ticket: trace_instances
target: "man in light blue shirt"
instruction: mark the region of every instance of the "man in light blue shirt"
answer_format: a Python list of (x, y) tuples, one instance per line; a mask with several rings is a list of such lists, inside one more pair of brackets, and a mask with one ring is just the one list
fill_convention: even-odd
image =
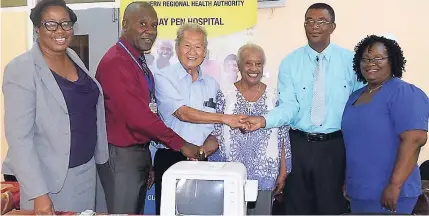
[(209, 103), (214, 100), (219, 89), (219, 85), (214, 78), (201, 72), (197, 72), (197, 77), (194, 81), (192, 77), (184, 68), (181, 63), (177, 63), (163, 69), (159, 73), (155, 73), (156, 89), (156, 95), (159, 114), (164, 123), (178, 134), (184, 139), (201, 147), (206, 139), (214, 129), (214, 123), (206, 124), (202, 123), (198, 124), (188, 121), (182, 121), (179, 115), (176, 115), (176, 111), (183, 106), (210, 113), (215, 113), (214, 104), (210, 107)]
[(308, 41), (307, 45), (296, 50), (287, 56), (281, 63), (278, 78), (279, 106), (264, 116), (250, 117), (245, 120), (252, 126), (248, 130), (254, 130), (261, 127), (271, 128), (286, 125), (291, 125), (290, 137), (292, 149), (292, 171), (287, 178), (285, 190), (286, 214), (341, 214), (347, 212), (347, 203), (343, 196), (342, 188), (345, 180), (345, 161), (344, 144), (341, 131), (341, 121), (344, 108), (350, 94), (364, 85), (359, 82), (352, 68), (353, 53), (330, 42), (330, 36), (335, 29), (335, 13), (331, 6), (324, 3), (316, 3), (309, 7), (305, 15), (304, 27)]
[[(202, 147), (202, 151), (207, 155), (213, 152), (217, 149), (217, 143), (211, 142), (204, 144), (205, 141), (210, 139), (210, 135), (214, 128), (214, 123), (226, 124), (234, 128), (244, 126), (240, 121), (244, 120), (245, 115), (225, 115), (216, 113), (216, 95), (219, 90), (219, 86), (216, 80), (202, 71), (200, 66), (204, 59), (207, 49), (207, 34), (203, 27), (195, 24), (185, 24), (180, 27), (177, 33), (176, 44), (176, 50), (179, 62), (154, 73), (158, 113), (165, 124), (187, 141)], [(183, 160), (188, 160), (180, 152), (176, 152), (167, 148), (161, 144), (155, 154), (154, 161), (156, 214), (160, 215), (160, 208), (162, 177), (163, 173), (171, 166), (176, 163)]]

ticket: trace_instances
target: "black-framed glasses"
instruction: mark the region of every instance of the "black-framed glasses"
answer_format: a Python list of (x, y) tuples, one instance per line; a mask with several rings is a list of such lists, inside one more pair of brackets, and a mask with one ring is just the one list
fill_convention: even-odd
[(316, 26), (324, 26), (332, 23), (332, 22), (324, 20), (316, 20), (311, 19), (307, 20), (304, 22), (305, 26), (310, 26), (310, 27), (318, 25)]
[(65, 21), (58, 23), (60, 22), (52, 21), (45, 21), (41, 24), (49, 31), (56, 31), (60, 25), (64, 31), (69, 31), (73, 29), (74, 23), (75, 22), (69, 21)]
[(362, 63), (368, 64), (372, 62), (377, 63), (375, 64), (379, 64), (383, 62), (383, 60), (390, 58), (390, 56), (386, 56), (388, 57), (380, 57), (370, 58), (366, 58), (362, 57), (361, 62)]

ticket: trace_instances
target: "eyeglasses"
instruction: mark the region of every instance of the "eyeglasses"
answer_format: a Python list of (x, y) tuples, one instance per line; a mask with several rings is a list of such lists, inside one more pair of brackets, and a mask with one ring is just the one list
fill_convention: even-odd
[(73, 29), (74, 22), (70, 21), (64, 21), (60, 23), (59, 23), (55, 21), (45, 21), (41, 24), (49, 31), (56, 31), (60, 25), (64, 31), (71, 31), (69, 30)]
[(319, 26), (324, 26), (330, 24), (331, 24), (331, 22), (324, 20), (315, 20), (309, 19), (311, 20), (307, 20), (304, 22), (305, 26), (311, 26), (311, 27), (316, 25)]
[(379, 64), (384, 60), (389, 58), (391, 56), (386, 56), (388, 57), (382, 57), (368, 58), (364, 58), (364, 56), (361, 60), (361, 63), (369, 64), (369, 63), (373, 62), (377, 64)]

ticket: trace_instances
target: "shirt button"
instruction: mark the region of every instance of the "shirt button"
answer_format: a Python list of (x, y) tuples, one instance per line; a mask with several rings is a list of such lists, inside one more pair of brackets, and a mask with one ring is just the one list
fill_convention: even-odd
[(64, 152), (65, 155), (69, 155), (69, 152)]

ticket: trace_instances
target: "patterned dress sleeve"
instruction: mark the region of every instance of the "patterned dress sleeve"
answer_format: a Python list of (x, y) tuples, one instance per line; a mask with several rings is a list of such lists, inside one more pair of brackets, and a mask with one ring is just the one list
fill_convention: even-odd
[(290, 173), (292, 168), (292, 166), (291, 161), (292, 163), (291, 157), (292, 159), (290, 140), (289, 135), (289, 131), (290, 127), (288, 126), (281, 126), (278, 131), (279, 135), (278, 135), (280, 154), (282, 149), (285, 149), (285, 156), (287, 173)]
[[(278, 131), (278, 142), (279, 154), (279, 158), (281, 158), (281, 153), (282, 149), (285, 149), (285, 156), (287, 173), (290, 173), (292, 168), (292, 162), (291, 157), (292, 159), (290, 140), (289, 135), (289, 131), (290, 127), (285, 125), (286, 126), (281, 126)], [(277, 106), (278, 106), (279, 102), (277, 100), (276, 105)]]
[[(219, 123), (215, 124), (213, 132), (210, 134), (217, 138), (219, 145), (219, 147), (217, 151), (211, 155), (208, 159), (210, 161), (219, 161), (223, 162), (228, 161), (225, 159), (227, 159), (224, 151), (225, 147), (224, 144), (223, 129), (223, 125)], [(216, 113), (219, 113), (224, 114), (226, 100), (224, 95), (222, 91), (220, 90), (219, 90), (216, 96)]]

